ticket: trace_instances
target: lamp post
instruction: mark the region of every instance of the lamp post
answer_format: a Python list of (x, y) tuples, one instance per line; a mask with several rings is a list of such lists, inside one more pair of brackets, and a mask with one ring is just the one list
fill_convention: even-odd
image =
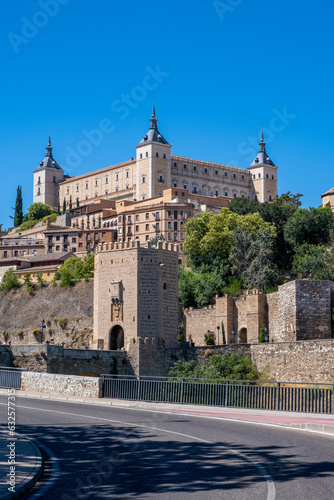
[(43, 340), (43, 330), (46, 328), (45, 321), (43, 318), (41, 321), (41, 344)]
[(219, 345), (219, 333), (220, 327), (218, 324), (217, 329), (217, 345)]

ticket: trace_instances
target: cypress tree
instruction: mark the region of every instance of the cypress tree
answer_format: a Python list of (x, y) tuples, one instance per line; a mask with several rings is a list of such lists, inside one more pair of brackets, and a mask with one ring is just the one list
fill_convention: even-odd
[(21, 186), (18, 186), (17, 190), (17, 194), (15, 206), (14, 221), (14, 226), (17, 227), (21, 225), (22, 223), (23, 216), (22, 199), (22, 190)]
[(72, 195), (70, 195), (69, 206), (69, 211), (73, 210), (72, 209)]
[(66, 200), (64, 197), (63, 204), (63, 214), (67, 213), (66, 212)]

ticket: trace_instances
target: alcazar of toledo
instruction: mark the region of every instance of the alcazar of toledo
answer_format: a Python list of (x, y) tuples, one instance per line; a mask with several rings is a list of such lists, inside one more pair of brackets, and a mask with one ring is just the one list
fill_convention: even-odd
[[(146, 240), (159, 231), (168, 239), (181, 243), (184, 237), (181, 224), (165, 224), (168, 214), (167, 202), (183, 206), (184, 214), (193, 215), (194, 210), (207, 209), (218, 210), (227, 206), (232, 197), (246, 197), (264, 202), (273, 200), (277, 193), (277, 168), (266, 152), (263, 134), (260, 141), (258, 154), (252, 163), (244, 169), (170, 154), (172, 147), (159, 131), (154, 106), (149, 129), (136, 147), (136, 157), (122, 163), (70, 178), (54, 159), (50, 139), (46, 151), (46, 155), (34, 172), (33, 202), (41, 202), (57, 208), (58, 202), (61, 208), (65, 200), (66, 205), (78, 208), (77, 212), (78, 220), (76, 226), (81, 226), (80, 216), (83, 211), (82, 207), (100, 204), (105, 209), (113, 210), (126, 216), (143, 212), (147, 213), (146, 207), (161, 207), (158, 228), (150, 213), (144, 229), (137, 223), (129, 235), (124, 233), (117, 223), (118, 241), (128, 241), (132, 239)], [(101, 212), (96, 218), (94, 226), (98, 227), (98, 217), (102, 225), (112, 219)], [(182, 208), (177, 207), (179, 220)], [(140, 221), (139, 216), (130, 223)]]

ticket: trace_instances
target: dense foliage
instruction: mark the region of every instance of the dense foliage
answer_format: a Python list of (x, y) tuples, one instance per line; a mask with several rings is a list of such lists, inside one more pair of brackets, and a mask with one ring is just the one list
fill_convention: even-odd
[(14, 273), (13, 269), (10, 269), (5, 272), (0, 285), (0, 291), (6, 294), (12, 289), (19, 288), (21, 285), (17, 277)]
[(88, 279), (93, 277), (94, 265), (94, 256), (90, 254), (83, 260), (73, 255), (66, 260), (60, 267), (57, 271), (54, 278), (53, 283), (55, 286), (59, 281), (60, 286), (66, 288), (72, 286), (81, 279)]
[(187, 232), (183, 249), (187, 256), (187, 268), (180, 268), (179, 279), (179, 299), (187, 307), (200, 307), (213, 303), (216, 294), (238, 295), (242, 289), (256, 288), (262, 291), (271, 291), (287, 280), (297, 278), (334, 279), (334, 217), (330, 208), (319, 208), (301, 209), (300, 194), (293, 195), (289, 192), (278, 197), (272, 202), (261, 203), (245, 198), (234, 198), (228, 208), (222, 209), (219, 215), (206, 211), (189, 220), (186, 226)]
[(198, 364), (194, 361), (185, 361), (187, 362), (176, 361), (170, 370), (168, 375), (169, 377), (184, 378), (189, 377), (191, 378), (208, 379), (255, 380), (259, 378), (259, 374), (255, 366), (252, 364), (250, 355), (244, 356), (234, 353), (230, 354), (214, 354), (208, 358), (208, 364)]

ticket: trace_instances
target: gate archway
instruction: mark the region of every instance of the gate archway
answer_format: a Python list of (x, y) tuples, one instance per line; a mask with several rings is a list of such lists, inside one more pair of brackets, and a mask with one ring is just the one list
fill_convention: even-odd
[(239, 343), (246, 344), (247, 342), (247, 328), (241, 328), (239, 332)]
[(120, 349), (125, 346), (124, 345), (124, 332), (123, 328), (119, 325), (115, 325), (110, 331), (109, 338), (109, 349), (112, 350), (116, 350)]

